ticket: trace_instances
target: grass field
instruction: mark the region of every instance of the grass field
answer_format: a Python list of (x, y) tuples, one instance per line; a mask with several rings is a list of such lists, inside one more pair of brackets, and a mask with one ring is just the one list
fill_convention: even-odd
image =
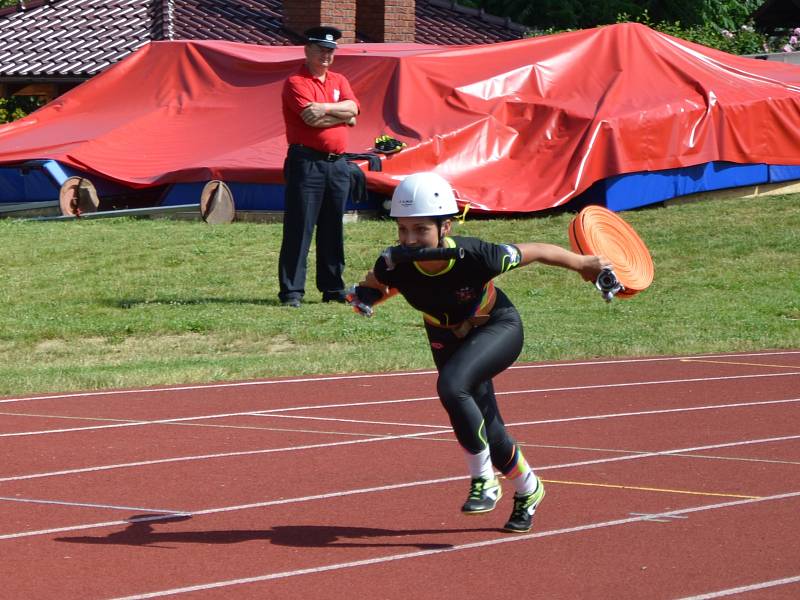
[[(305, 305), (299, 310), (284, 308), (277, 302), (277, 259), (281, 236), (281, 224), (236, 223), (217, 227), (189, 221), (105, 219), (76, 222), (0, 221), (0, 395), (244, 379), (269, 376), (427, 368), (432, 366), (419, 316), (398, 297), (382, 305), (373, 319), (358, 318), (348, 307), (321, 303), (313, 281), (313, 249)], [(594, 288), (569, 271), (536, 265), (506, 274), (497, 281), (518, 307), (525, 323), (526, 342), (520, 361), (715, 352), (800, 347), (800, 196), (792, 195), (681, 204), (622, 213), (650, 247), (657, 269), (653, 287), (631, 299), (604, 303)], [(568, 246), (567, 229), (571, 214), (540, 218), (469, 220), (456, 231), (498, 242), (546, 241)], [(385, 246), (395, 243), (392, 221), (363, 221), (346, 225), (347, 282), (356, 283)]]

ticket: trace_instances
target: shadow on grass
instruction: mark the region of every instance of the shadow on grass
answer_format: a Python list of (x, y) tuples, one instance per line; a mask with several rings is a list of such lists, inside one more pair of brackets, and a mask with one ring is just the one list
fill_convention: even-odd
[(437, 542), (413, 541), (371, 541), (372, 538), (398, 538), (423, 535), (438, 535), (467, 532), (500, 532), (498, 528), (479, 528), (452, 530), (430, 529), (393, 529), (339, 526), (293, 525), (277, 526), (267, 529), (191, 531), (157, 531), (153, 525), (191, 520), (191, 515), (142, 515), (129, 518), (129, 524), (125, 529), (102, 536), (83, 536), (54, 538), (59, 542), (87, 544), (141, 546), (166, 548), (173, 544), (232, 544), (253, 541), (267, 541), (275, 545), (298, 547), (411, 547), (423, 550), (452, 548), (452, 544)]
[(280, 302), (277, 297), (273, 299), (259, 298), (222, 298), (207, 297), (190, 299), (182, 298), (170, 298), (156, 299), (130, 298), (115, 300), (104, 300), (103, 304), (115, 308), (128, 309), (151, 306), (196, 306), (220, 304), (231, 305), (279, 306)]

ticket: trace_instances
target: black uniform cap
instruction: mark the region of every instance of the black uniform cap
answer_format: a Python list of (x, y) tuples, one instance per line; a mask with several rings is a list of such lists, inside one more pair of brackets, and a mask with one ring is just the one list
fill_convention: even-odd
[(307, 39), (307, 43), (312, 44), (316, 44), (325, 48), (334, 49), (338, 48), (336, 41), (343, 35), (340, 30), (334, 27), (326, 26), (320, 26), (306, 30), (304, 33)]

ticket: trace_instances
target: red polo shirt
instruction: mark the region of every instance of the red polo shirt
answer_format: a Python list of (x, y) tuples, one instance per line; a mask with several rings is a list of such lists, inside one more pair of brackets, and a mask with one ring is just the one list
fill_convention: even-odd
[(340, 74), (328, 71), (324, 83), (312, 75), (304, 64), (297, 72), (285, 81), (282, 94), (282, 106), (288, 144), (300, 144), (324, 152), (345, 153), (348, 134), (347, 125), (343, 124), (325, 128), (312, 127), (304, 123), (299, 113), (311, 102), (332, 103), (347, 100), (355, 101), (360, 111), (360, 106), (346, 78)]

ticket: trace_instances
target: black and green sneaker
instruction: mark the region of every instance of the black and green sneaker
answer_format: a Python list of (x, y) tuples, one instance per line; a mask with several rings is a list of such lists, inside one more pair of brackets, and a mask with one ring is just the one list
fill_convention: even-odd
[(462, 512), (466, 514), (478, 514), (488, 512), (494, 509), (502, 494), (502, 489), (499, 480), (495, 478), (489, 480), (481, 478), (472, 478), (468, 498), (462, 507)]
[(545, 495), (543, 483), (537, 477), (537, 487), (534, 492), (523, 496), (514, 495), (514, 504), (510, 518), (503, 528), (507, 531), (518, 533), (525, 533), (531, 530), (532, 524), (532, 520), (536, 509), (541, 502)]
[(400, 151), (408, 145), (406, 143), (383, 134), (375, 139), (375, 149), (379, 152), (386, 154), (392, 154)]

